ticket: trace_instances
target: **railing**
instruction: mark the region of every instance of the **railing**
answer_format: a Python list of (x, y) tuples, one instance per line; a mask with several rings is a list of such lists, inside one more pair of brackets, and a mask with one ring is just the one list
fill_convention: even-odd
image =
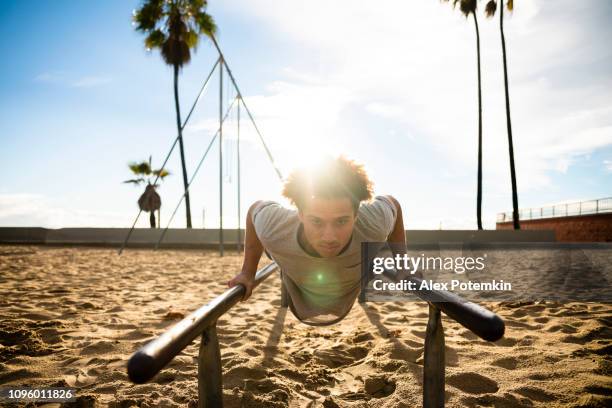
[[(604, 213), (612, 212), (612, 197), (593, 200), (567, 203), (535, 208), (519, 209), (519, 220), (525, 220), (551, 218), (571, 216)], [(497, 222), (511, 222), (513, 218), (512, 212), (506, 212), (497, 214)]]
[[(132, 382), (140, 384), (150, 380), (197, 337), (201, 335), (201, 340), (198, 361), (198, 407), (222, 407), (222, 374), (219, 343), (216, 332), (217, 319), (225, 313), (242, 298), (245, 288), (241, 285), (237, 285), (189, 315), (155, 340), (153, 340), (132, 355), (128, 363), (128, 376)], [(441, 311), (485, 340), (494, 341), (499, 339), (503, 336), (505, 328), (503, 321), (494, 313), (478, 305), (464, 300), (451, 292), (434, 290), (413, 292), (429, 302), (429, 319), (426, 331), (424, 358), (423, 403), (424, 407), (443, 407), (445, 381), (444, 334), (441, 322)], [(256, 272), (255, 283), (260, 283), (279, 268), (274, 262)], [(287, 307), (287, 294), (282, 284), (281, 299), (281, 307)], [(395, 271), (384, 271), (385, 276), (397, 281)], [(408, 277), (414, 280), (418, 283), (421, 279), (414, 277)]]

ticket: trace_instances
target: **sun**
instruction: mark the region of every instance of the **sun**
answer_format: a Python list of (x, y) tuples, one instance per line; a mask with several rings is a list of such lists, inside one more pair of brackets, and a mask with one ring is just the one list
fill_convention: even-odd
[(310, 172), (314, 172), (320, 169), (326, 159), (338, 157), (343, 152), (341, 147), (335, 144), (329, 140), (320, 140), (318, 143), (313, 141), (304, 142), (285, 151), (283, 155), (283, 166), (286, 173), (296, 168), (301, 168), (306, 169)]

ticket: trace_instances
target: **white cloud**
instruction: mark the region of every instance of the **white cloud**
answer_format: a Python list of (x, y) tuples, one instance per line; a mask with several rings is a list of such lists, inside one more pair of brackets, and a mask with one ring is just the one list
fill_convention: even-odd
[(111, 80), (110, 78), (101, 76), (86, 76), (80, 78), (70, 84), (74, 87), (80, 88), (84, 88), (93, 87), (109, 83)]
[[(448, 3), (425, 0), (408, 2), (316, 1), (278, 2), (270, 0), (255, 0), (248, 2), (229, 1), (227, 6), (231, 11), (259, 19), (266, 26), (288, 38), (307, 55), (313, 55), (312, 65), (284, 67), (279, 72), (287, 76), (286, 81), (271, 84), (268, 95), (252, 96), (250, 100), (267, 134), (292, 134), (292, 143), (311, 132), (310, 123), (316, 121), (327, 135), (338, 135), (347, 131), (346, 111), (359, 107), (392, 123), (398, 134), (406, 134), (408, 127), (435, 147), (444, 161), (476, 168), (477, 105), (475, 36), (473, 20), (465, 18)], [(532, 0), (522, 2), (512, 14), (506, 14), (506, 29), (516, 166), (521, 192), (550, 187), (553, 172), (565, 173), (578, 157), (612, 144), (612, 95), (597, 81), (575, 84), (559, 76), (570, 71), (577, 64), (587, 64), (602, 58), (601, 51), (592, 45), (586, 50), (583, 44), (592, 42), (582, 20), (576, 20), (567, 6), (559, 5), (554, 13), (544, 12), (545, 5)], [(487, 20), (479, 13), (482, 59), (484, 172), (491, 189), (509, 185), (508, 155), (501, 51), (497, 19)], [(589, 8), (574, 5), (575, 12), (584, 17)]]
[(125, 214), (101, 211), (97, 212), (70, 208), (63, 204), (57, 203), (53, 200), (43, 195), (27, 193), (0, 194), (0, 225), (19, 227), (31, 226), (51, 228), (104, 226), (109, 227), (124, 227), (131, 224), (130, 216)]
[(55, 71), (53, 72), (44, 72), (38, 75), (34, 79), (34, 81), (46, 83), (63, 85), (78, 88), (88, 88), (103, 85), (111, 82), (111, 78), (104, 76), (90, 75), (73, 78), (73, 76), (64, 71)]

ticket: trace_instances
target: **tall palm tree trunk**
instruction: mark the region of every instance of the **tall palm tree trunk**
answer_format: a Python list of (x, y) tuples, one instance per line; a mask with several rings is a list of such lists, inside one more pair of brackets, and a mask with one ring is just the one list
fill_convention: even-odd
[(504, 31), (503, 28), (503, 2), (500, 8), (500, 26), (502, 49), (504, 74), (505, 96), (508, 140), (509, 146), (510, 167), (512, 190), (513, 212), (513, 225), (515, 230), (521, 229), (520, 228), (518, 206), (518, 196), (516, 179), (513, 146), (512, 130), (510, 112), (509, 91), (507, 69), (506, 51)]
[(185, 161), (183, 141), (182, 134), (182, 123), (181, 119), (179, 102), (178, 89), (178, 81), (179, 67), (176, 63), (174, 66), (174, 90), (177, 125), (179, 142), (181, 161), (185, 194), (186, 218), (187, 228), (192, 228), (191, 217), (190, 205), (190, 201), (188, 187), (188, 182), (186, 166)]
[(482, 107), (481, 84), (480, 48), (480, 43), (479, 32), (476, 14), (472, 12), (475, 24), (477, 45), (477, 58), (478, 80), (478, 165), (477, 188), (477, 219), (478, 229), (482, 231), (482, 156)]

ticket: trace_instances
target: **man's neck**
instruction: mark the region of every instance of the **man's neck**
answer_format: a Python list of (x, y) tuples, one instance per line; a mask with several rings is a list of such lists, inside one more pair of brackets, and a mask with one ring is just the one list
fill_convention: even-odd
[(321, 256), (310, 244), (306, 238), (304, 234), (303, 228), (303, 224), (300, 224), (298, 231), (298, 242), (304, 251), (308, 254), (315, 257), (319, 257), (320, 258)]

